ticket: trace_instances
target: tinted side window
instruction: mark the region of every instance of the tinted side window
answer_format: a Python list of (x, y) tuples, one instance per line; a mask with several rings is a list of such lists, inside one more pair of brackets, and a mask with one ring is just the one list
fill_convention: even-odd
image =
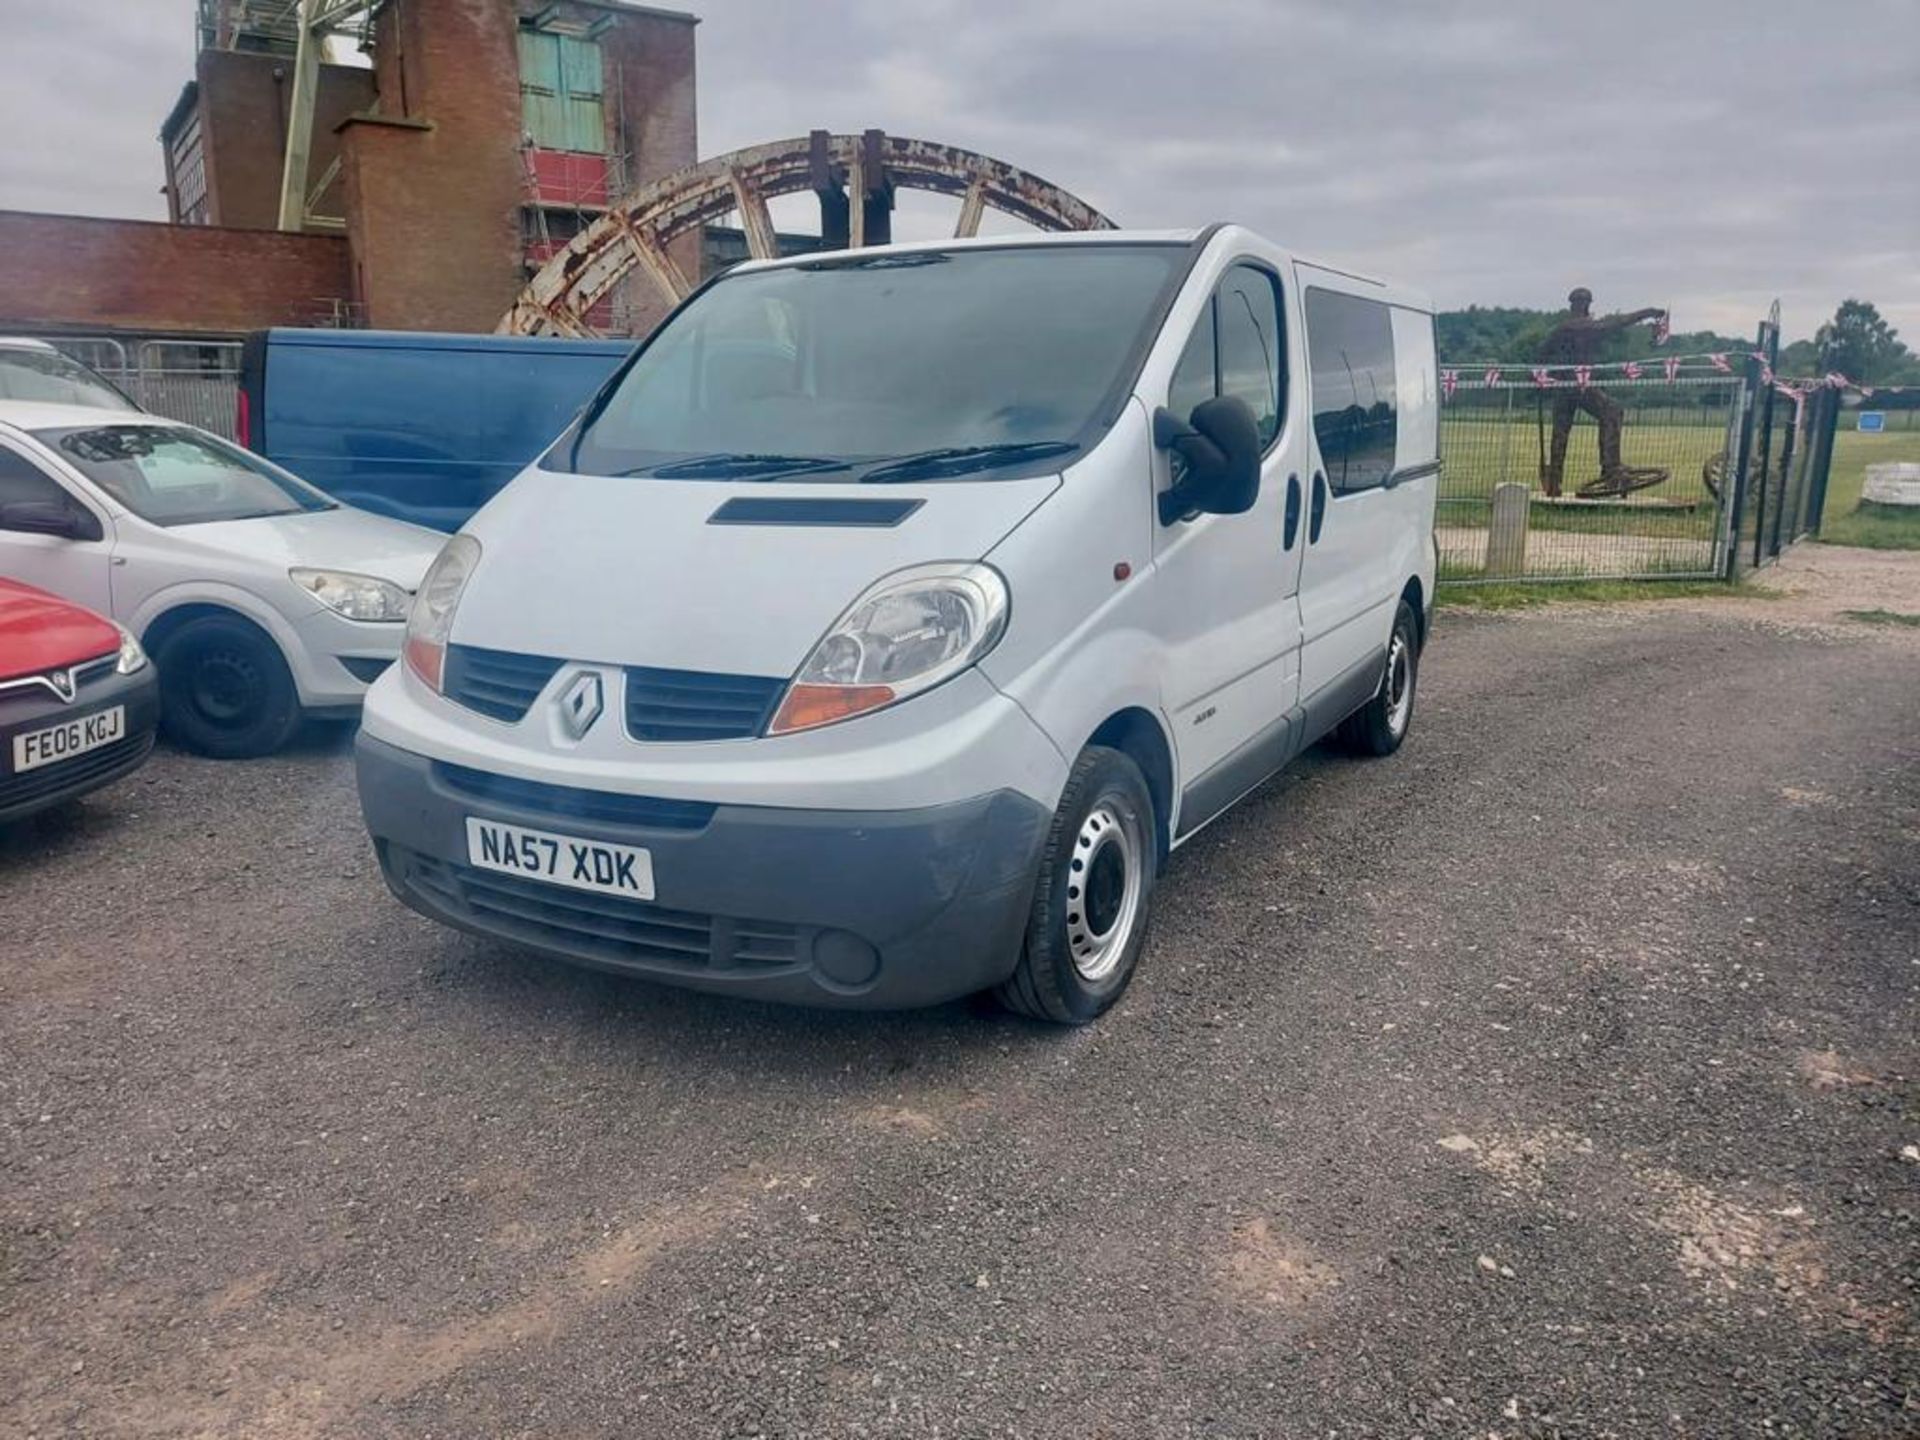
[(1352, 492), (1379, 485), (1394, 471), (1396, 442), (1395, 365), (1390, 308), (1380, 302), (1314, 288), (1306, 296), (1305, 312), (1312, 371), (1314, 426), (1330, 485), (1337, 492)]
[(1256, 418), (1263, 447), (1278, 435), (1282, 395), (1278, 306), (1275, 287), (1269, 276), (1249, 267), (1237, 266), (1223, 280), (1217, 295), (1220, 376), (1219, 393), (1244, 399)]
[(4, 446), (0, 446), (0, 506), (21, 503), (56, 504), (68, 509), (79, 508), (63, 488), (29, 460)]

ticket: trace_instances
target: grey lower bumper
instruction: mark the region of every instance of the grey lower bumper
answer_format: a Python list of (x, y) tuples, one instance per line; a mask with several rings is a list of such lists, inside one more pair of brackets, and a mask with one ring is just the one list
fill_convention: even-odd
[[(607, 795), (496, 779), (440, 764), (362, 734), (355, 749), (362, 807), (388, 884), (404, 903), (437, 920), (576, 962), (716, 992), (816, 1005), (894, 1009), (935, 1003), (991, 986), (1010, 974), (1018, 954), (1049, 816), (1039, 804), (1011, 790), (926, 810), (871, 812), (667, 805), (653, 824), (608, 817)], [(645, 848), (651, 856), (657, 894), (652, 904), (604, 896), (468, 866), (465, 819), (470, 815), (573, 836)]]

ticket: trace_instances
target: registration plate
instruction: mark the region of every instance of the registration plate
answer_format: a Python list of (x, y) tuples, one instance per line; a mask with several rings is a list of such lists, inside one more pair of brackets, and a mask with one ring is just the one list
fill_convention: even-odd
[(479, 868), (517, 875), (577, 889), (622, 896), (637, 900), (653, 900), (654, 884), (650, 853), (645, 849), (584, 839), (470, 817), (466, 819), (469, 863)]
[(117, 706), (13, 737), (13, 768), (15, 773), (21, 773), (70, 759), (111, 744), (125, 736), (125, 706)]

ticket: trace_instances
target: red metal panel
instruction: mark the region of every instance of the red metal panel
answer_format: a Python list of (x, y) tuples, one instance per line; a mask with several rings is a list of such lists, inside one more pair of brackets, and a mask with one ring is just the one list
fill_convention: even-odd
[(605, 155), (537, 149), (530, 151), (530, 175), (535, 203), (564, 208), (585, 207), (603, 209), (610, 204), (608, 161)]

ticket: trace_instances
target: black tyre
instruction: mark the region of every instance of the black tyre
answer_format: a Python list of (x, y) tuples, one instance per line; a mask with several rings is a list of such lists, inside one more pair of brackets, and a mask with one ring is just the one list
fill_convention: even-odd
[(1419, 662), (1419, 633), (1413, 608), (1404, 599), (1400, 602), (1388, 648), (1385, 674), (1378, 694), (1341, 724), (1337, 734), (1342, 744), (1354, 753), (1375, 756), (1388, 756), (1399, 748), (1412, 724)]
[(1019, 966), (995, 993), (1006, 1007), (1033, 1018), (1071, 1025), (1087, 1024), (1113, 1005), (1130, 983), (1146, 939), (1158, 858), (1156, 819), (1150, 792), (1137, 765), (1122, 752), (1097, 746), (1083, 751), (1075, 765), (1048, 832)]
[(276, 644), (254, 624), (237, 616), (210, 616), (189, 621), (167, 637), (155, 656), (161, 686), (162, 726), (170, 738), (189, 750), (214, 758), (246, 758), (269, 754), (283, 746), (296, 730), (301, 717), (296, 690), (284, 659)]

